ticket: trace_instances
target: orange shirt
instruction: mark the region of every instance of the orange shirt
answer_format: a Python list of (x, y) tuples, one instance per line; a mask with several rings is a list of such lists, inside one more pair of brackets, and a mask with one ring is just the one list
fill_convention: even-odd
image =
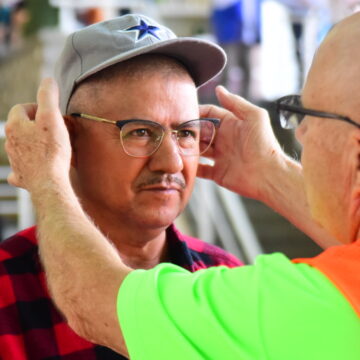
[(328, 249), (319, 255), (313, 258), (306, 258), (294, 259), (293, 262), (298, 263), (305, 263), (316, 268), (325, 274), (343, 294), (347, 299), (360, 317), (360, 239), (355, 242), (347, 245), (335, 246)]

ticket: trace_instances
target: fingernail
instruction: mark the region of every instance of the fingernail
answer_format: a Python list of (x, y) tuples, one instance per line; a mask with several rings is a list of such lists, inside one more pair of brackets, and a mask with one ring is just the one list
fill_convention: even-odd
[(54, 85), (54, 80), (50, 77), (46, 77), (48, 78), (44, 78), (42, 81), (42, 86), (50, 87)]
[(221, 91), (226, 94), (230, 93), (229, 92), (223, 85), (219, 85), (217, 88)]

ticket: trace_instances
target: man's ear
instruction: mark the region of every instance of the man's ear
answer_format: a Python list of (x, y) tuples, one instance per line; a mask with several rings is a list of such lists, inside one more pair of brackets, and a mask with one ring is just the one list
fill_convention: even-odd
[(75, 122), (73, 117), (69, 115), (64, 115), (66, 116), (63, 116), (65, 124), (68, 130), (72, 149), (71, 165), (72, 167), (76, 167), (76, 145), (77, 129), (76, 122)]

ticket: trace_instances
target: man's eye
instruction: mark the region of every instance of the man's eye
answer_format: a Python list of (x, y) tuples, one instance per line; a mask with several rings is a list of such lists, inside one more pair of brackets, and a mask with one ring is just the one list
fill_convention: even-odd
[(185, 129), (178, 132), (178, 137), (181, 138), (197, 138), (197, 134), (196, 132), (192, 130)]
[(137, 137), (151, 137), (151, 131), (149, 129), (143, 128), (139, 128), (141, 129), (136, 129), (131, 131), (128, 135), (128, 136)]

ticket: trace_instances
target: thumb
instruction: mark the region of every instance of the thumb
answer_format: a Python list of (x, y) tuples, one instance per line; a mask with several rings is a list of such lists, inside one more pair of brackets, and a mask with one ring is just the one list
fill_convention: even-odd
[(251, 111), (256, 109), (257, 107), (248, 101), (241, 97), (230, 92), (223, 86), (218, 86), (216, 89), (216, 94), (218, 98), (221, 105), (222, 106), (240, 118), (243, 118), (245, 114)]
[(58, 116), (62, 117), (59, 108), (59, 93), (57, 84), (55, 80), (51, 78), (46, 78), (41, 81), (37, 94), (37, 100), (38, 106), (36, 115), (35, 120), (40, 123), (46, 121), (47, 124)]

